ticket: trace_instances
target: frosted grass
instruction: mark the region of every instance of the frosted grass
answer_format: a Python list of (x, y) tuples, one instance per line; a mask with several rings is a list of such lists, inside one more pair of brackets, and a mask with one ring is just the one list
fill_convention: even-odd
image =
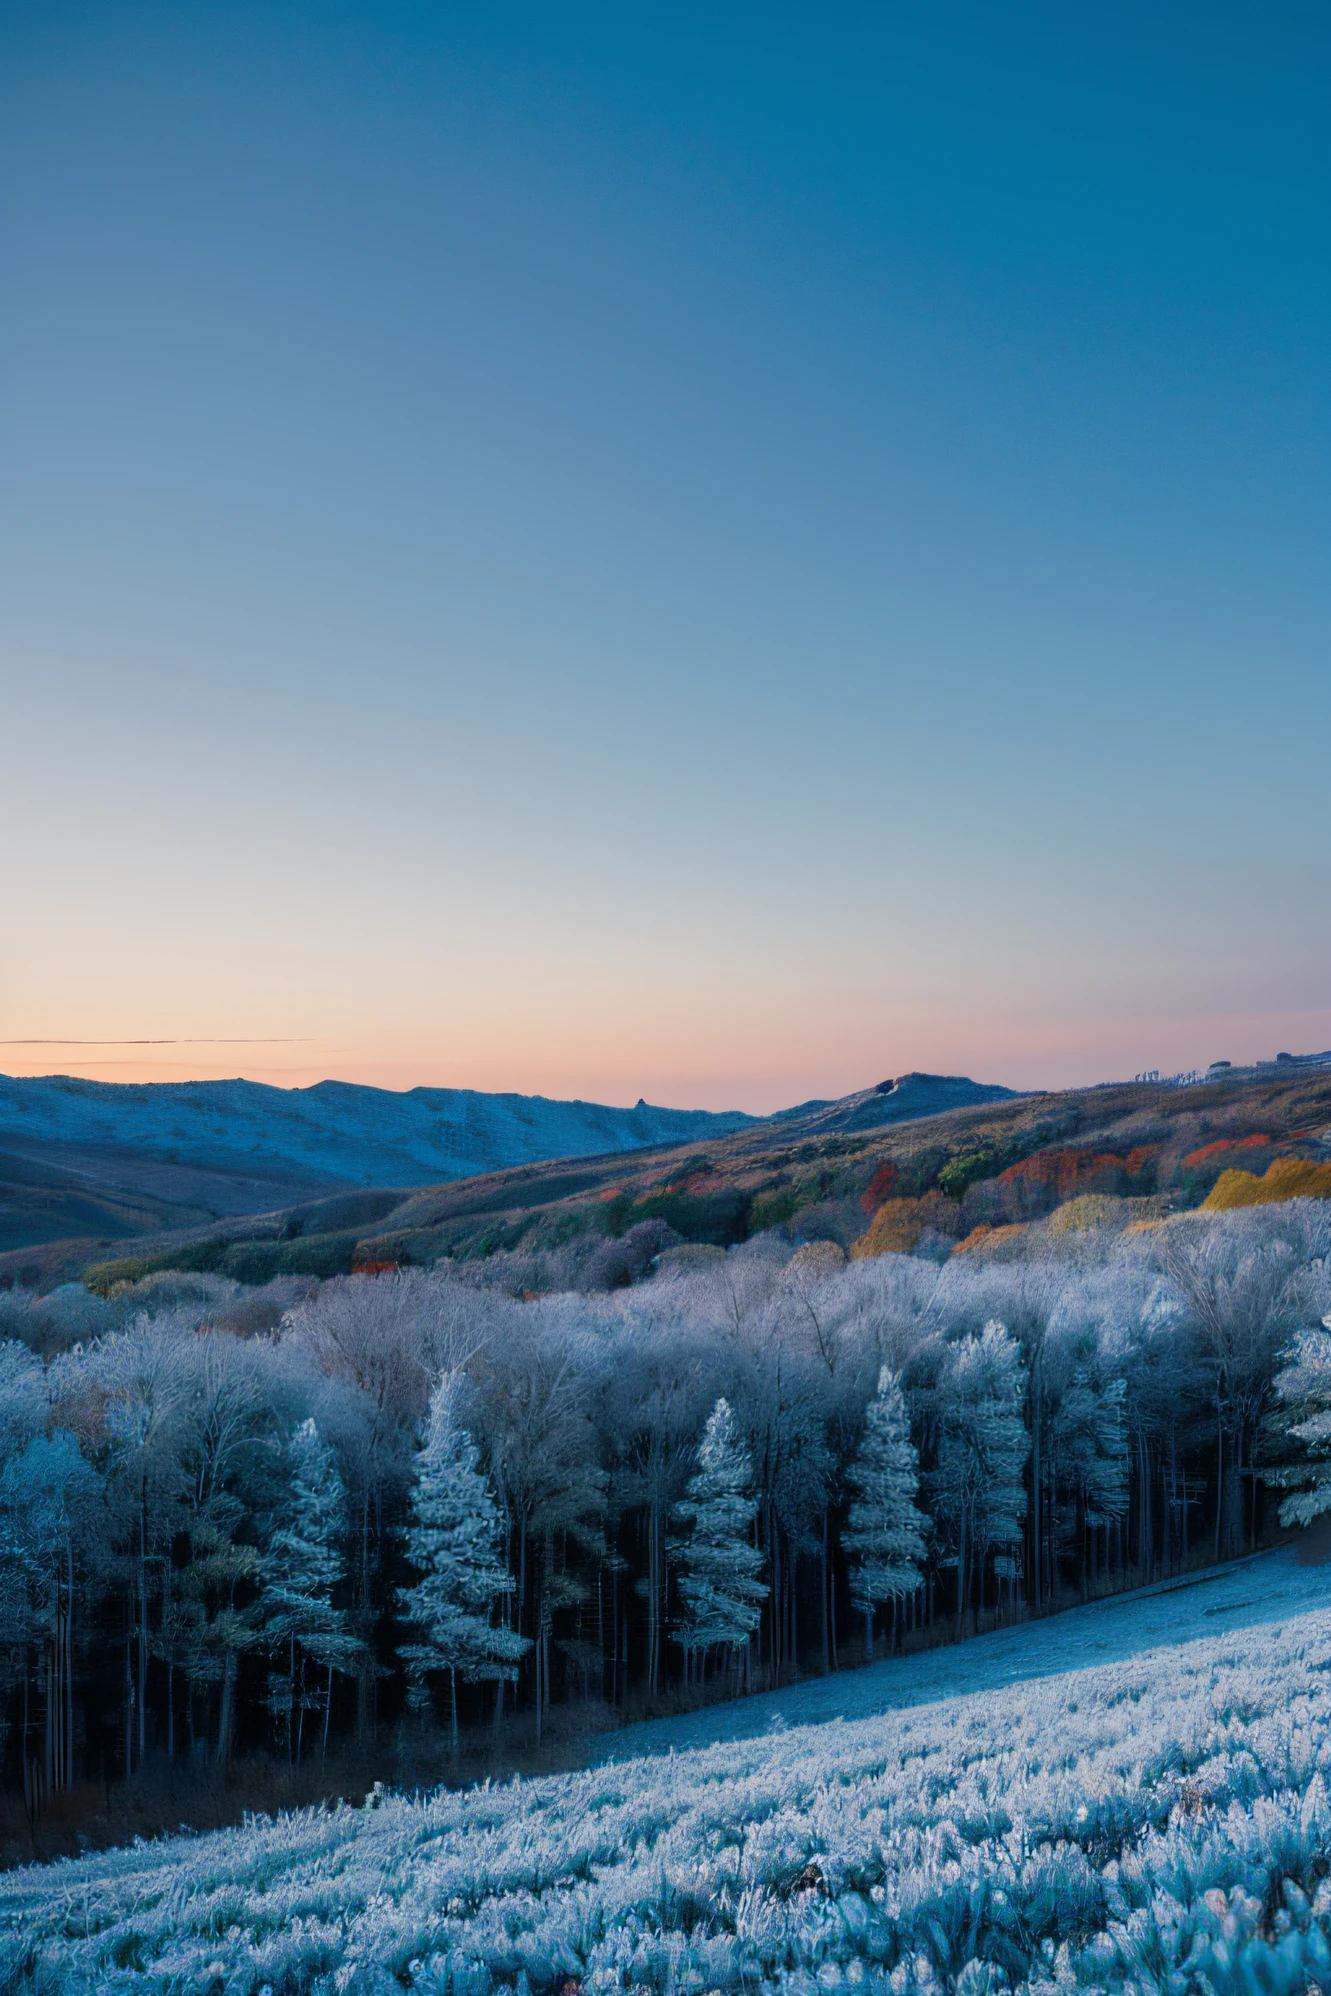
[[(557, 1777), (298, 1814), (207, 1836), (177, 1838), (0, 1877), (0, 1982), (11, 1989), (244, 1993), (409, 1991), (475, 1996), (506, 1986), (525, 1996), (581, 1985), (587, 1992), (830, 1991), (1057, 1991), (1290, 1992), (1331, 1985), (1325, 1929), (1331, 1922), (1331, 1609), (1307, 1609), (1286, 1619), (1154, 1648), (1111, 1662), (861, 1718), (786, 1727), (689, 1751), (643, 1756)], [(1246, 1570), (1247, 1589), (1283, 1586), (1280, 1562)]]
[(1288, 1547), (1174, 1581), (1067, 1610), (1049, 1618), (1010, 1625), (966, 1641), (803, 1682), (792, 1687), (666, 1719), (645, 1722), (604, 1737), (600, 1751), (614, 1757), (705, 1746), (783, 1725), (859, 1718), (967, 1692), (993, 1690), (1038, 1677), (1132, 1659), (1143, 1651), (1294, 1617), (1331, 1602), (1331, 1568), (1302, 1565)]

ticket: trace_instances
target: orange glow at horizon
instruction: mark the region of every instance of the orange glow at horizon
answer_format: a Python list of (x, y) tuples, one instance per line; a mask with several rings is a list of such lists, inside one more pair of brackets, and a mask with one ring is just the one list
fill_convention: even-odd
[(875, 1031), (869, 1021), (841, 1018), (837, 1031), (758, 1034), (721, 1033), (708, 1061), (680, 1034), (675, 1044), (633, 1046), (601, 1033), (596, 1046), (549, 1035), (543, 1046), (515, 1035), (511, 1047), (461, 1039), (446, 1053), (424, 1035), (405, 1035), (396, 1047), (351, 1036), (154, 1037), (155, 1044), (108, 1041), (0, 1041), (0, 1071), (17, 1077), (60, 1074), (109, 1082), (140, 1083), (242, 1078), (293, 1089), (328, 1079), (399, 1091), (421, 1086), (530, 1094), (630, 1104), (641, 1096), (665, 1107), (742, 1108), (761, 1115), (811, 1097), (837, 1097), (913, 1069), (970, 1076), (1018, 1088), (1073, 1087), (1126, 1078), (1141, 1070), (1184, 1071), (1223, 1057), (1241, 1065), (1282, 1051), (1310, 1052), (1331, 1044), (1331, 1008), (1288, 1012), (1218, 1014), (1199, 1018), (1002, 1020), (978, 1029), (973, 1022), (899, 1015)]

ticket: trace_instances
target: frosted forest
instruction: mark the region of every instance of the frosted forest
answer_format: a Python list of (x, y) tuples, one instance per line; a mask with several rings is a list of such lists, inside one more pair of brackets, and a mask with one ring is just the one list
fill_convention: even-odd
[[(95, 1790), (127, 1827), (140, 1791), (196, 1822), (200, 1794), (233, 1821), (261, 1769), (288, 1771), (295, 1807), (215, 1832), (11, 1871), (0, 1891), (0, 1969), (10, 1987), (255, 1990), (726, 1989), (891, 1982), (893, 1989), (1330, 1987), (1326, 1692), (1331, 1640), (1323, 1570), (1263, 1549), (1331, 1508), (1331, 1212), (1299, 1200), (1121, 1232), (1047, 1235), (1009, 1258), (884, 1256), (847, 1264), (838, 1250), (765, 1236), (730, 1251), (667, 1255), (613, 1292), (530, 1292), (530, 1271), (492, 1262), (243, 1289), (210, 1276), (157, 1276), (103, 1299), (77, 1289), (0, 1296), (0, 1622), (6, 1790), (37, 1858)], [(1113, 1641), (1068, 1636), (1095, 1616), (1119, 1616)]]

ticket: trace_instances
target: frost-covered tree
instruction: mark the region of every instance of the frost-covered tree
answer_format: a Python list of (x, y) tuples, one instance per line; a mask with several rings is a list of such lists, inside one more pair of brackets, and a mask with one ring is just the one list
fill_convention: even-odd
[[(292, 1482), (284, 1510), (289, 1522), (271, 1534), (262, 1565), (267, 1638), (280, 1662), (270, 1676), (270, 1708), (299, 1766), (306, 1711), (323, 1710), (323, 1743), (326, 1751), (334, 1672), (355, 1666), (361, 1646), (348, 1629), (345, 1610), (332, 1599), (346, 1572), (341, 1544), (346, 1524), (345, 1491), (333, 1457), (311, 1417), (295, 1430), (288, 1447)], [(308, 1679), (311, 1666), (319, 1671), (321, 1682), (314, 1686)]]
[(1304, 1460), (1268, 1471), (1266, 1479), (1293, 1492), (1283, 1500), (1279, 1512), (1282, 1524), (1306, 1524), (1331, 1509), (1331, 1313), (1323, 1318), (1321, 1328), (1300, 1334), (1288, 1354), (1289, 1363), (1275, 1376), (1274, 1387), (1288, 1414), (1295, 1416), (1285, 1429), (1289, 1437), (1303, 1448)]
[(920, 1585), (927, 1521), (915, 1504), (919, 1483), (918, 1454), (910, 1438), (909, 1421), (899, 1376), (885, 1366), (880, 1369), (876, 1396), (866, 1408), (864, 1433), (848, 1476), (855, 1493), (841, 1542), (852, 1560), (851, 1596), (865, 1615), (867, 1652), (872, 1656), (874, 1615), (878, 1604), (912, 1595)]
[(1244, 1490), (1252, 1490), (1252, 1453), (1279, 1354), (1299, 1319), (1300, 1258), (1289, 1240), (1267, 1236), (1261, 1218), (1243, 1212), (1230, 1228), (1170, 1229), (1164, 1254), (1165, 1268), (1197, 1325), (1208, 1358), (1214, 1404), (1217, 1500), (1214, 1527), (1215, 1556), (1239, 1550), (1245, 1539)]
[(27, 1544), (29, 1538), (28, 1497), (31, 1481), (24, 1459), (26, 1448), (43, 1432), (50, 1406), (42, 1366), (35, 1356), (17, 1341), (0, 1341), (0, 1742), (3, 1738), (5, 1691), (26, 1669), (32, 1610)]
[(148, 1679), (153, 1584), (170, 1574), (169, 1548), (175, 1523), (175, 1505), (187, 1476), (182, 1467), (182, 1427), (187, 1424), (197, 1322), (190, 1314), (164, 1310), (155, 1317), (138, 1313), (126, 1330), (99, 1341), (87, 1358), (83, 1385), (101, 1405), (101, 1431), (105, 1441), (109, 1508), (116, 1521), (117, 1571), (127, 1596), (127, 1653), (125, 1675), (125, 1766), (127, 1775), (147, 1751)]
[[(37, 1663), (34, 1677), (43, 1723), (42, 1785), (48, 1793), (73, 1785), (75, 1617), (88, 1606), (80, 1584), (98, 1492), (97, 1478), (71, 1434), (59, 1431), (53, 1436), (38, 1435), (0, 1467), (0, 1643), (20, 1659), (26, 1715), (29, 1710), (29, 1656)], [(25, 1794), (30, 1791), (30, 1746), (25, 1725), (21, 1749)]]
[[(588, 1572), (604, 1559), (605, 1476), (598, 1459), (598, 1439), (589, 1410), (585, 1374), (587, 1355), (581, 1336), (552, 1308), (507, 1328), (501, 1351), (487, 1352), (479, 1366), (478, 1410), (488, 1425), (489, 1460), (500, 1499), (506, 1549), (516, 1554), (517, 1585), (512, 1603), (506, 1603), (504, 1621), (531, 1632), (538, 1744), (552, 1693), (552, 1650), (557, 1616), (577, 1627), (589, 1597)], [(566, 1660), (586, 1678), (592, 1652), (575, 1634), (561, 1645)], [(501, 1721), (503, 1680), (496, 1699), (496, 1726)]]
[(431, 1382), (456, 1368), (488, 1333), (492, 1300), (416, 1268), (376, 1275), (354, 1275), (330, 1280), (293, 1310), (288, 1320), (293, 1348), (314, 1363), (324, 1383), (320, 1398), (320, 1429), (336, 1450), (348, 1492), (352, 1628), (363, 1644), (358, 1679), (357, 1734), (364, 1742), (373, 1717), (373, 1635), (382, 1606), (383, 1520), (391, 1518), (409, 1485), (416, 1438), (426, 1413)]
[(937, 1470), (932, 1478), (937, 1516), (952, 1540), (948, 1564), (956, 1565), (958, 1627), (971, 1603), (973, 1576), (978, 1573), (981, 1581), (990, 1555), (997, 1579), (1014, 1578), (1026, 1511), (1024, 1472), (1031, 1444), (1023, 1420), (1027, 1378), (1020, 1348), (1000, 1320), (990, 1319), (979, 1336), (969, 1335), (951, 1347), (941, 1379)]
[(730, 1405), (722, 1396), (709, 1416), (697, 1452), (697, 1468), (673, 1514), (678, 1522), (691, 1528), (674, 1546), (680, 1568), (679, 1593), (685, 1609), (680, 1639), (687, 1654), (721, 1647), (733, 1653), (747, 1643), (757, 1627), (768, 1589), (759, 1577), (763, 1558), (751, 1540), (756, 1508), (750, 1452), (739, 1435)]
[(1089, 1542), (1094, 1549), (1096, 1532), (1121, 1520), (1127, 1507), (1128, 1485), (1127, 1435), (1124, 1414), (1126, 1383), (1121, 1377), (1100, 1378), (1091, 1366), (1078, 1365), (1065, 1383), (1048, 1428), (1048, 1465), (1057, 1505), (1056, 1526), (1059, 1547), (1079, 1552)]
[(642, 1561), (635, 1589), (647, 1609), (646, 1687), (651, 1695), (658, 1693), (665, 1659), (666, 1604), (668, 1596), (668, 1523), (685, 1486), (695, 1451), (694, 1438), (719, 1382), (709, 1378), (706, 1343), (686, 1317), (671, 1340), (662, 1339), (650, 1317), (644, 1321), (634, 1309), (620, 1305), (629, 1335), (621, 1341), (609, 1379), (606, 1398), (616, 1501), (638, 1510), (642, 1525)]
[(510, 1678), (529, 1644), (513, 1630), (492, 1625), (493, 1606), (514, 1587), (512, 1577), (496, 1556), (501, 1526), (497, 1507), (471, 1437), (458, 1418), (459, 1379), (446, 1372), (431, 1397), (425, 1440), (417, 1456), (406, 1540), (407, 1556), (422, 1577), (415, 1585), (399, 1590), (401, 1614), (422, 1639), (400, 1648), (417, 1703), (431, 1674), (445, 1671), (449, 1678), (452, 1745), (456, 1754), (458, 1740), (457, 1677), (470, 1681)]
[[(193, 1323), (188, 1338), (177, 1340), (181, 1374), (176, 1414), (162, 1432), (162, 1476), (170, 1476), (172, 1556), (160, 1562), (164, 1591), (156, 1645), (168, 1664), (168, 1686), (179, 1663), (186, 1678), (186, 1716), (192, 1739), (197, 1689), (218, 1687), (216, 1753), (223, 1766), (228, 1760), (242, 1692), (241, 1657), (262, 1646), (258, 1517), (272, 1499), (267, 1480), (282, 1460), (277, 1444), (277, 1402), (282, 1389), (265, 1364), (262, 1344)], [(176, 1564), (183, 1545), (189, 1547), (186, 1565)]]
[(798, 1658), (798, 1560), (819, 1554), (821, 1528), (837, 1471), (826, 1443), (827, 1417), (825, 1387), (829, 1377), (825, 1361), (810, 1348), (803, 1322), (784, 1296), (773, 1296), (761, 1313), (751, 1313), (738, 1332), (748, 1363), (737, 1382), (734, 1404), (752, 1448), (760, 1543), (767, 1554), (766, 1577), (770, 1590), (766, 1617), (770, 1634), (770, 1659), (775, 1672)]

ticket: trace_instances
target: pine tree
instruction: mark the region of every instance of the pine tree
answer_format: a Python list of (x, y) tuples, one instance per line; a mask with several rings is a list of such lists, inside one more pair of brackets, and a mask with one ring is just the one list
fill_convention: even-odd
[(926, 1520), (915, 1504), (919, 1480), (917, 1452), (910, 1438), (908, 1417), (899, 1377), (884, 1366), (879, 1373), (877, 1394), (866, 1410), (864, 1433), (849, 1478), (857, 1494), (850, 1507), (842, 1544), (855, 1563), (851, 1584), (852, 1598), (865, 1614), (867, 1651), (872, 1656), (874, 1612), (878, 1603), (912, 1595), (920, 1585)]
[(937, 1519), (951, 1535), (952, 1551), (948, 1564), (956, 1564), (958, 1632), (971, 1601), (971, 1578), (978, 1568), (982, 1590), (986, 1561), (992, 1553), (996, 1579), (1015, 1579), (1026, 1514), (1024, 1471), (1031, 1448), (1023, 1417), (1027, 1375), (1020, 1348), (1001, 1321), (987, 1321), (980, 1336), (969, 1335), (951, 1347), (940, 1385), (941, 1397), (937, 1469), (932, 1478)]
[(1308, 1524), (1331, 1508), (1331, 1315), (1327, 1315), (1320, 1329), (1300, 1334), (1287, 1356), (1290, 1361), (1274, 1380), (1276, 1392), (1294, 1418), (1285, 1429), (1289, 1437), (1303, 1446), (1305, 1460), (1266, 1472), (1266, 1481), (1294, 1491), (1280, 1506), (1281, 1524)]
[(445, 1670), (449, 1676), (453, 1752), (458, 1749), (457, 1676), (469, 1681), (515, 1678), (517, 1661), (530, 1645), (512, 1630), (490, 1625), (494, 1603), (513, 1590), (514, 1581), (496, 1555), (501, 1526), (498, 1508), (487, 1480), (479, 1469), (477, 1448), (457, 1417), (457, 1382), (452, 1374), (443, 1374), (431, 1399), (426, 1437), (417, 1458), (406, 1550), (422, 1579), (398, 1594), (404, 1618), (424, 1639), (401, 1647), (415, 1702), (421, 1703), (429, 1674)]
[[(345, 1525), (345, 1491), (331, 1451), (320, 1438), (314, 1419), (307, 1419), (294, 1433), (288, 1446), (291, 1465), (290, 1524), (272, 1535), (263, 1567), (268, 1641), (285, 1657), (286, 1668), (270, 1678), (270, 1708), (293, 1744), (295, 1763), (300, 1764), (305, 1712), (323, 1706), (323, 1743), (326, 1750), (334, 1670), (352, 1668), (362, 1647), (347, 1629), (345, 1611), (333, 1604), (333, 1595), (344, 1577), (345, 1563), (338, 1543)], [(307, 1684), (307, 1670), (312, 1663), (325, 1674), (321, 1694)], [(297, 1714), (294, 1732), (291, 1726), (293, 1705)]]
[(733, 1413), (725, 1399), (719, 1398), (707, 1422), (697, 1452), (697, 1469), (673, 1515), (680, 1523), (693, 1527), (687, 1537), (674, 1542), (673, 1550), (680, 1567), (679, 1591), (686, 1613), (679, 1637), (687, 1654), (722, 1646), (733, 1654), (746, 1644), (757, 1627), (769, 1589), (759, 1578), (763, 1557), (751, 1540), (758, 1502), (752, 1493), (752, 1464), (749, 1450), (737, 1434)]

